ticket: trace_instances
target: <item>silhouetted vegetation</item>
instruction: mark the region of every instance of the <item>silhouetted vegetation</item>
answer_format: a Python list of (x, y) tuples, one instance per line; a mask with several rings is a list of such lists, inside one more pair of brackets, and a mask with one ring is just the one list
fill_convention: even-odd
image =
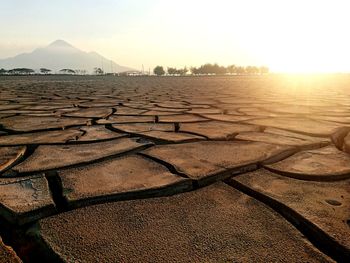
[[(261, 75), (269, 73), (269, 68), (264, 66), (259, 67), (253, 66), (248, 66), (244, 67), (242, 66), (230, 65), (226, 67), (216, 64), (212, 64), (208, 63), (200, 66), (201, 67), (191, 67), (189, 72), (193, 75), (227, 75), (225, 74), (232, 75)], [(167, 67), (167, 75), (176, 76), (180, 75), (181, 76), (187, 74), (189, 70), (185, 67), (181, 69), (179, 69), (172, 67)], [(160, 76), (166, 74), (162, 66), (156, 66), (153, 71), (155, 75)]]
[(199, 67), (200, 68), (192, 67), (190, 72), (194, 75), (209, 75), (213, 74), (218, 75), (230, 74), (235, 75), (252, 75), (265, 74), (269, 73), (269, 71), (268, 67), (262, 66), (263, 67), (250, 66), (244, 67), (240, 66), (232, 65), (226, 67), (222, 66), (220, 66), (217, 64), (206, 64)]
[[(226, 66), (221, 66), (217, 64), (212, 64), (208, 63), (197, 67), (191, 67), (189, 71), (187, 67), (182, 68), (168, 67), (166, 72), (163, 67), (158, 65), (154, 68), (153, 73), (158, 76), (162, 76), (166, 74), (172, 76), (182, 76), (186, 75), (190, 72), (191, 75), (258, 75), (263, 75), (269, 73), (269, 68), (265, 66), (258, 67), (256, 66), (245, 66), (247, 67), (232, 65)], [(148, 72), (146, 74), (140, 71), (131, 71), (119, 73), (105, 73), (100, 67), (96, 67), (92, 70), (94, 75), (101, 75), (134, 76), (149, 75)], [(1, 68), (0, 71), (0, 75), (31, 75), (35, 74), (35, 70), (28, 68), (16, 68), (8, 70)], [(65, 69), (58, 70), (58, 74), (80, 75), (84, 75), (88, 74), (86, 70), (63, 68)], [(52, 70), (45, 68), (40, 68), (36, 74), (51, 74)]]
[(14, 75), (28, 75), (33, 74), (36, 72), (32, 69), (26, 68), (15, 68), (10, 70), (9, 71), (8, 69), (7, 74)]
[(160, 76), (165, 74), (165, 72), (162, 66), (156, 66), (153, 71), (155, 75)]
[(203, 74), (204, 75), (213, 74), (217, 74), (218, 75), (227, 73), (227, 69), (224, 67), (217, 64), (207, 64), (203, 65), (198, 68), (192, 67), (191, 69), (191, 73), (195, 75)]
[(168, 67), (167, 69), (167, 73), (170, 75), (176, 75), (177, 73), (177, 69), (175, 68)]
[(43, 74), (48, 74), (52, 71), (50, 69), (44, 68), (40, 68), (40, 73)]
[(97, 75), (103, 75), (104, 73), (104, 72), (101, 68), (97, 67), (95, 68), (94, 69), (94, 74)]
[(70, 69), (62, 69), (58, 72), (61, 74), (75, 74), (76, 72), (74, 70)]
[(186, 75), (188, 71), (189, 70), (185, 67), (181, 69), (171, 68), (173, 67), (168, 67), (167, 70), (168, 75)]

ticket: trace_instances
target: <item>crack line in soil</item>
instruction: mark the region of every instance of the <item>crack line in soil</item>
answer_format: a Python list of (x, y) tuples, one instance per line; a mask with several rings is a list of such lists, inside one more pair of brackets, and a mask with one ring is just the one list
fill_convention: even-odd
[(295, 227), (318, 249), (325, 254), (329, 256), (333, 259), (338, 262), (350, 262), (350, 251), (345, 247), (338, 243), (327, 234), (321, 229), (310, 221), (305, 218), (300, 214), (294, 210), (290, 208), (284, 204), (272, 198), (250, 188), (233, 179), (229, 180), (225, 180), (225, 183), (231, 186), (241, 192), (263, 203), (278, 213)]

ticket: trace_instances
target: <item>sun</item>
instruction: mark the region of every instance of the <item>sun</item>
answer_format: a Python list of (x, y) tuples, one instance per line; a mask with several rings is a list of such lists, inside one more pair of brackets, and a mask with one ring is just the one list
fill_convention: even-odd
[[(350, 68), (350, 34), (347, 34), (347, 27), (350, 23), (350, 16), (346, 13), (350, 8), (350, 2), (337, 0), (333, 1), (327, 1), (323, 0), (319, 1), (278, 1), (268, 0), (266, 1), (249, 1), (249, 5), (250, 11), (241, 6), (244, 9), (239, 19), (244, 25), (235, 30), (235, 34), (232, 35), (232, 42), (236, 41), (240, 42), (241, 46), (258, 61), (262, 61), (269, 66), (271, 70), (275, 72), (304, 73), (349, 72)], [(238, 8), (233, 3), (231, 9)]]
[(279, 20), (270, 21), (270, 25), (273, 30), (268, 31), (267, 36), (270, 40), (265, 48), (266, 54), (269, 58), (272, 70), (276, 71), (298, 73), (313, 73), (340, 72), (349, 70), (350, 66), (349, 58), (350, 54), (348, 47), (350, 43), (350, 35), (346, 34), (345, 25), (350, 22), (344, 11), (350, 9), (350, 3), (343, 2), (342, 6), (336, 1), (303, 1), (303, 5), (293, 4), (289, 5), (289, 12), (285, 13), (285, 17), (279, 17)]

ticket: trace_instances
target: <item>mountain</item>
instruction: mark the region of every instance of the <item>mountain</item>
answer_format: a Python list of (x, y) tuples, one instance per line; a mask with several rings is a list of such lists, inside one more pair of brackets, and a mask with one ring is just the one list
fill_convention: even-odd
[(134, 70), (130, 68), (119, 65), (95, 52), (85, 52), (62, 40), (57, 40), (47, 46), (47, 47), (35, 49), (33, 52), (20, 54), (14, 57), (4, 59), (0, 59), (0, 68), (10, 69), (15, 68), (29, 68), (37, 70), (41, 68), (47, 68), (55, 72), (65, 68), (76, 70), (85, 70), (90, 73), (92, 72), (95, 67), (103, 68), (106, 73), (113, 72), (122, 72)]

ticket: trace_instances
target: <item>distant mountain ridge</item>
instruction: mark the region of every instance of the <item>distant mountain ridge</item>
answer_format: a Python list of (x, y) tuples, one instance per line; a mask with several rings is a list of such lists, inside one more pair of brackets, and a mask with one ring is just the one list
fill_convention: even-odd
[(85, 70), (89, 73), (92, 73), (95, 67), (103, 68), (104, 72), (108, 73), (115, 72), (115, 73), (135, 70), (134, 69), (120, 65), (111, 60), (106, 58), (95, 52), (85, 52), (75, 47), (63, 40), (57, 40), (43, 48), (38, 48), (30, 53), (23, 53), (13, 57), (2, 59), (0, 59), (0, 68), (8, 69), (17, 68), (30, 68), (36, 70), (43, 68), (47, 68), (53, 71), (53, 73), (65, 68), (76, 70)]

